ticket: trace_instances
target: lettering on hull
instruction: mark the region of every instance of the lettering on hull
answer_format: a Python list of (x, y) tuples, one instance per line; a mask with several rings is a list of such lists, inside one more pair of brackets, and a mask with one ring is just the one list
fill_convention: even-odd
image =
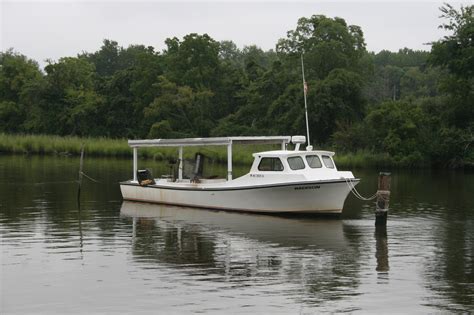
[(313, 186), (309, 186), (295, 187), (294, 190), (301, 190), (316, 189), (320, 189), (320, 186), (319, 185), (315, 185)]

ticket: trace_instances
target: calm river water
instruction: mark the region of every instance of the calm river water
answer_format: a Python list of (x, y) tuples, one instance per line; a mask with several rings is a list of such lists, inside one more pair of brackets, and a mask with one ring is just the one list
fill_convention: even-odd
[[(280, 217), (222, 212), (122, 202), (118, 182), (131, 177), (131, 162), (127, 160), (85, 158), (85, 172), (101, 182), (84, 181), (80, 210), (76, 202), (78, 158), (44, 157), (0, 156), (0, 242), (1, 246), (0, 293), (0, 314), (46, 313), (148, 313), (161, 314), (190, 313), (309, 314), (323, 312), (399, 313), (440, 313), (474, 310), (474, 175), (452, 172), (392, 172), (391, 206), (387, 229), (376, 230), (374, 226), (374, 204), (361, 202), (350, 196), (346, 202), (343, 215), (338, 219), (306, 217)], [(355, 174), (363, 179), (358, 189), (365, 195), (372, 194), (376, 188), (377, 171), (355, 170)], [(145, 162), (157, 174), (166, 172), (168, 165), (152, 162)], [(218, 167), (213, 172), (225, 171)]]

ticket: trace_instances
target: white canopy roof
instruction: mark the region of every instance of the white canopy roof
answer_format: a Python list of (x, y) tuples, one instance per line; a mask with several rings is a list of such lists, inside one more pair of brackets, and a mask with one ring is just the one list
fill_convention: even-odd
[(287, 144), (291, 142), (291, 136), (240, 136), (236, 137), (222, 137), (200, 138), (167, 139), (158, 139), (136, 140), (128, 140), (129, 147), (168, 147), (191, 146), (221, 145), (238, 144)]
[(276, 150), (272, 151), (269, 151), (253, 153), (254, 157), (258, 156), (265, 157), (280, 157), (295, 156), (312, 155), (316, 154), (323, 155), (327, 155), (331, 156), (335, 155), (335, 152), (322, 150), (300, 151), (293, 151)]

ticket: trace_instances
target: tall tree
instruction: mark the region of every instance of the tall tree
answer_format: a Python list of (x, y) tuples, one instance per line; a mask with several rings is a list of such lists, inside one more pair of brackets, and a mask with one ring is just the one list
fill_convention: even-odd
[(25, 101), (24, 95), (27, 90), (38, 81), (42, 79), (42, 74), (36, 62), (12, 50), (8, 50), (5, 52), (0, 52), (0, 131), (7, 132), (16, 132), (23, 131), (23, 125), (27, 116), (28, 110), (28, 105)]
[(341, 18), (331, 18), (321, 15), (314, 15), (309, 18), (304, 17), (299, 19), (295, 30), (288, 31), (286, 38), (278, 41), (276, 49), (278, 53), (300, 56), (304, 52), (309, 77), (322, 79), (328, 75), (333, 69), (342, 68), (360, 70), (360, 61), (366, 51), (362, 30), (359, 26), (349, 25)]
[(202, 89), (196, 90), (186, 86), (182, 87), (169, 80), (164, 76), (159, 76), (159, 83), (155, 86), (158, 91), (158, 95), (152, 103), (144, 110), (145, 118), (151, 125), (148, 137), (180, 137), (209, 136), (210, 131), (214, 126), (214, 121), (211, 119), (212, 113), (211, 109), (212, 105), (211, 100), (213, 95), (211, 91)]
[(215, 41), (207, 34), (201, 35), (194, 33), (184, 36), (182, 41), (175, 37), (166, 39), (167, 48), (164, 53), (166, 64), (166, 68), (165, 75), (174, 82), (180, 85), (186, 85), (195, 88), (212, 88), (216, 86), (219, 75), (219, 43)]
[(34, 104), (36, 110), (33, 112), (34, 116), (30, 117), (28, 124), (30, 131), (41, 133), (65, 135), (78, 135), (83, 136), (103, 134), (104, 130), (101, 128), (100, 117), (97, 115), (103, 103), (103, 98), (94, 90), (95, 78), (96, 74), (94, 65), (82, 58), (65, 57), (55, 63), (51, 62), (45, 67), (46, 75), (44, 82), (35, 86), (29, 93), (30, 102)]
[(442, 82), (442, 90), (450, 94), (452, 98), (446, 113), (446, 118), (453, 122), (457, 126), (462, 127), (466, 127), (473, 124), (474, 120), (474, 6), (461, 7), (459, 11), (455, 10), (451, 5), (447, 4), (441, 8), (443, 15), (448, 21), (441, 25), (440, 27), (453, 33), (432, 44), (430, 60), (433, 65), (440, 66), (448, 70), (448, 74)]
[[(447, 70), (447, 75), (442, 79), (440, 89), (449, 96), (448, 100), (441, 109), (443, 124), (439, 130), (439, 136), (443, 139), (444, 147), (449, 149), (449, 154), (452, 160), (451, 164), (460, 164), (468, 156), (474, 157), (474, 5), (462, 7), (458, 11), (446, 3), (441, 9), (443, 18), (448, 20), (439, 27), (453, 33), (434, 43), (433, 42), (430, 58), (432, 64)], [(452, 143), (459, 144), (453, 147)], [(440, 154), (443, 159), (445, 154)], [(453, 142), (453, 138), (458, 140)]]
[(144, 137), (147, 135), (149, 128), (143, 121), (144, 116), (143, 111), (154, 99), (158, 93), (154, 85), (158, 82), (159, 76), (163, 74), (163, 58), (160, 54), (155, 52), (153, 48), (140, 45), (133, 45), (126, 48), (119, 48), (120, 53), (118, 57), (121, 65), (112, 75), (100, 78), (98, 86), (99, 93), (105, 96), (105, 104), (103, 108), (104, 122), (107, 135), (113, 137)]

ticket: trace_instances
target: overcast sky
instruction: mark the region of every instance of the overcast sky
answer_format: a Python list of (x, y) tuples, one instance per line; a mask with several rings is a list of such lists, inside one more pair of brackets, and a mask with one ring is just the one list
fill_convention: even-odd
[[(404, 47), (429, 50), (428, 42), (436, 40), (445, 35), (437, 26), (443, 21), (439, 18), (442, 1), (364, 1), (268, 1), (171, 1), (75, 1), (71, 0), (57, 1), (9, 1), (1, 0), (1, 51), (11, 48), (36, 60), (43, 66), (47, 58), (55, 60), (64, 56), (74, 56), (83, 51), (92, 52), (98, 50), (104, 38), (117, 40), (120, 45), (141, 44), (154, 46), (158, 51), (165, 48), (164, 40), (169, 37), (181, 37), (190, 33), (207, 33), (216, 40), (233, 40), (239, 47), (255, 44), (266, 50), (274, 48), (278, 39), (286, 36), (287, 31), (295, 28), (298, 18), (315, 14), (321, 14), (331, 17), (339, 16), (345, 19), (347, 23), (362, 26), (368, 50), (377, 52), (383, 49), (395, 51)], [(473, 3), (471, 1), (451, 3), (456, 7)]]

